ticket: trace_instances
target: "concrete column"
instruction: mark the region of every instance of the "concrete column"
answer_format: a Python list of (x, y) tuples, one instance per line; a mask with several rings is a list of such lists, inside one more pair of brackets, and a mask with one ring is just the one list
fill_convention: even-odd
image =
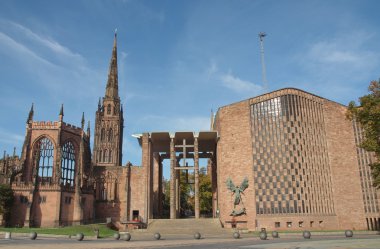
[(153, 218), (157, 219), (159, 216), (159, 205), (161, 202), (162, 204), (161, 199), (159, 199), (160, 195), (160, 172), (159, 174), (160, 162), (159, 154), (160, 153), (157, 152), (153, 153)]
[(143, 219), (144, 222), (148, 222), (149, 215), (150, 209), (150, 188), (151, 184), (150, 183), (151, 161), (151, 154), (149, 138), (149, 133), (143, 133), (142, 140), (142, 163), (144, 179), (144, 187), (141, 193), (143, 201), (144, 199), (144, 204), (140, 206), (140, 210), (139, 215), (144, 218)]
[(163, 195), (162, 186), (163, 168), (162, 160), (163, 159), (159, 158), (159, 162), (158, 166), (159, 168), (158, 173), (159, 177), (158, 184), (158, 212), (159, 218), (162, 218), (163, 212)]
[[(176, 179), (175, 180), (176, 196), (176, 216), (177, 218), (180, 217), (180, 172), (181, 171), (177, 170), (175, 172)], [(178, 164), (177, 167), (179, 166)]]
[(195, 180), (194, 194), (195, 202), (195, 218), (198, 219), (199, 219), (200, 215), (200, 210), (199, 191), (199, 163), (198, 142), (198, 138), (196, 135), (194, 138), (194, 162)]
[(170, 146), (170, 219), (175, 219), (176, 217), (176, 198), (175, 193), (176, 195), (175, 186), (175, 180), (176, 176), (175, 171), (176, 161), (175, 146), (174, 141), (174, 137), (171, 137)]
[(217, 211), (219, 207), (218, 206), (218, 199), (217, 192), (218, 194), (217, 183), (217, 171), (216, 166), (217, 168), (216, 161), (215, 151), (214, 154), (212, 158), (210, 158), (211, 169), (211, 173), (212, 191), (212, 198), (213, 198), (212, 202), (213, 206), (213, 217), (216, 218), (220, 215), (219, 214)]

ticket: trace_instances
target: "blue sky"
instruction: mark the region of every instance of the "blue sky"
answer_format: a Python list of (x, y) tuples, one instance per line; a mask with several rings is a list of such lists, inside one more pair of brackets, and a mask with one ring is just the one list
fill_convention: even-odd
[(60, 106), (64, 102), (65, 113), (64, 121), (79, 126), (83, 111), (93, 127), (98, 98), (104, 95), (108, 68), (112, 47), (114, 29), (118, 29), (119, 90), (124, 109), (125, 127), (124, 132), (123, 165), (128, 161), (138, 165), (141, 161), (141, 152), (137, 142), (130, 134), (151, 131), (207, 130), (209, 126), (210, 111), (224, 105), (258, 95), (263, 93), (258, 32), (265, 31), (268, 35), (265, 39), (265, 56), (268, 83), (270, 91), (286, 87), (295, 87), (344, 104), (366, 93), (369, 82), (380, 77), (380, 1), (333, 1), (329, 0), (287, 1), (225, 1), (221, 0), (193, 1), (174, 0), (168, 1), (151, 0), (99, 1), (57, 1), (1, 0), (0, 5), (0, 151), (7, 150), (10, 155), (15, 145), (20, 154), (25, 132), (25, 122), (32, 102), (35, 106), (34, 120), (57, 120)]

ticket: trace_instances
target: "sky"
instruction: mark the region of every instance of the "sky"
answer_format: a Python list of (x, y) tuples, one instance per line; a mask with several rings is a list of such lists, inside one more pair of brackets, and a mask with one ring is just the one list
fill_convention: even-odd
[[(104, 96), (115, 28), (118, 40), (119, 93), (124, 110), (123, 166), (129, 160), (135, 165), (141, 165), (141, 149), (132, 134), (153, 131), (191, 131), (208, 130), (210, 126), (210, 113), (225, 105), (286, 87), (298, 88), (345, 105), (365, 94), (370, 81), (380, 79), (380, 1), (360, 0), (286, 0), (282, 1), (260, 0), (187, 0), (119, 0), (73, 0), (59, 1), (37, 0), (1, 0), (0, 8), (0, 150), (12, 154), (15, 146), (16, 153), (20, 154), (25, 134), (25, 123), (32, 103), (34, 103), (34, 121), (57, 121), (61, 104), (64, 104), (64, 121), (79, 127), (83, 111), (93, 130), (98, 98)], [(265, 32), (264, 44), (266, 72), (268, 88), (264, 89), (260, 56), (259, 32)]]

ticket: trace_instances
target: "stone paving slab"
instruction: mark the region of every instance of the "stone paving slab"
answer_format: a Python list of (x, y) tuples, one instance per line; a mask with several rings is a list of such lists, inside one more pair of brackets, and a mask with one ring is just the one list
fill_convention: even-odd
[(265, 244), (244, 246), (238, 247), (244, 249), (359, 249), (363, 248), (368, 249), (380, 249), (380, 238), (378, 239), (353, 239), (331, 240), (305, 241), (294, 242), (290, 242), (271, 244)]
[(244, 237), (238, 240), (231, 238), (205, 238), (198, 240), (193, 239), (192, 237), (183, 235), (183, 238), (168, 237), (164, 237), (160, 240), (154, 240), (152, 236), (143, 238), (141, 237), (133, 236), (131, 241), (117, 241), (110, 238), (97, 240), (92, 238), (87, 238), (83, 241), (78, 241), (74, 239), (52, 238), (38, 238), (34, 241), (21, 237), (16, 237), (10, 240), (0, 239), (0, 248), (9, 249), (16, 249), (31, 248), (46, 249), (50, 248), (59, 249), (75, 249), (79, 248), (90, 249), (132, 248), (223, 248), (238, 248), (247, 249), (251, 248), (262, 249), (325, 249), (329, 248), (336, 249), (348, 249), (357, 248), (380, 249), (380, 237), (375, 235), (367, 236), (367, 238), (351, 238), (315, 236), (315, 239), (308, 240), (302, 239), (293, 239), (285, 238), (262, 241), (255, 237)]

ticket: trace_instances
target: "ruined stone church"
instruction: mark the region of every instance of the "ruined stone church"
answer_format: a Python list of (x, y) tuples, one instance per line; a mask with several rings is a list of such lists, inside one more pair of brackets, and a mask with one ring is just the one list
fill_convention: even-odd
[(373, 181), (369, 164), (375, 160), (375, 156), (358, 147), (363, 135), (359, 124), (345, 119), (346, 106), (301, 90), (292, 88), (281, 89), (222, 107), (211, 117), (211, 127), (210, 131), (166, 132), (147, 132), (135, 135), (142, 149), (142, 162), (140, 166), (122, 165), (123, 113), (118, 90), (117, 43), (115, 35), (105, 94), (99, 101), (96, 112), (92, 154), (90, 146), (90, 125), (85, 129), (84, 116), (79, 127), (64, 122), (64, 109), (62, 105), (57, 122), (35, 121), (33, 104), (26, 122), (26, 133), (21, 156), (4, 154), (0, 162), (0, 183), (12, 185), (15, 198), (9, 222), (13, 226), (51, 227), (109, 221), (121, 229), (129, 227), (146, 227), (154, 219), (160, 219), (163, 215), (163, 161), (168, 160), (170, 167), (170, 219), (179, 219), (181, 206), (180, 199), (181, 171), (192, 171), (194, 175), (194, 219), (200, 219), (199, 178), (200, 159), (208, 159), (208, 171), (212, 184), (212, 217), (219, 220), (223, 227), (256, 230), (264, 228), (271, 230), (380, 229), (380, 192), (372, 186)]

